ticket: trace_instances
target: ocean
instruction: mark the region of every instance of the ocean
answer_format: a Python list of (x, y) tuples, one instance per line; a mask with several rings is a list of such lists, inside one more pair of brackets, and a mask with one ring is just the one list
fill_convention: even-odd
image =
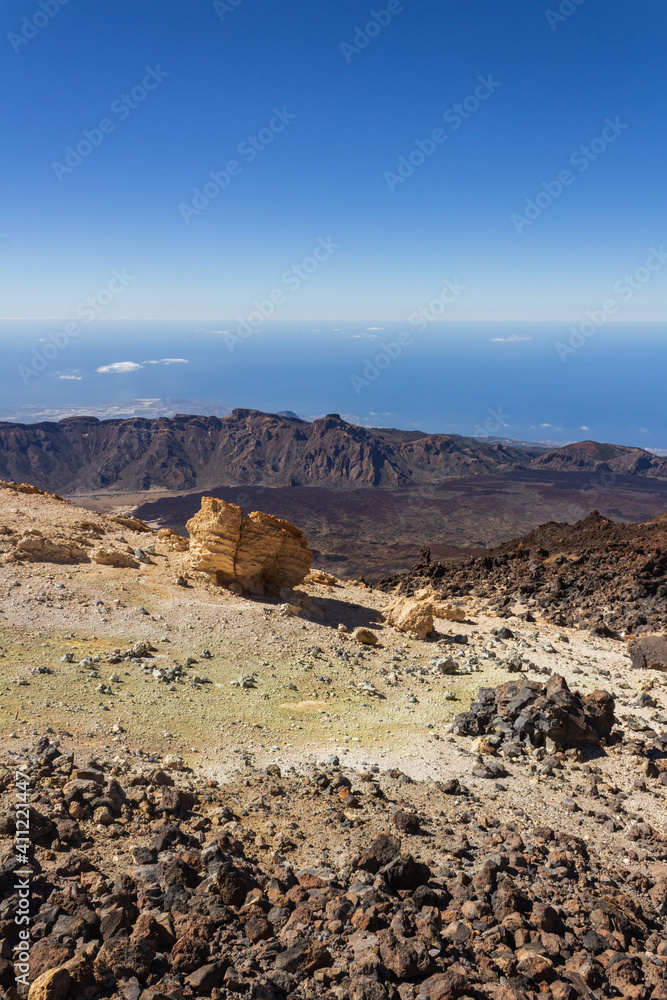
[(667, 411), (665, 388), (667, 365), (667, 324), (595, 323), (442, 323), (414, 315), (407, 322), (265, 322), (258, 312), (246, 322), (140, 322), (91, 320), (84, 317), (68, 325), (63, 321), (3, 321), (0, 325), (0, 419), (34, 419), (60, 412), (120, 412), (128, 400), (178, 401), (181, 410), (192, 401), (218, 401), (221, 414), (234, 406), (274, 412), (293, 411), (307, 419), (334, 412), (355, 423), (404, 429), (554, 442), (590, 439), (656, 449), (667, 449)]

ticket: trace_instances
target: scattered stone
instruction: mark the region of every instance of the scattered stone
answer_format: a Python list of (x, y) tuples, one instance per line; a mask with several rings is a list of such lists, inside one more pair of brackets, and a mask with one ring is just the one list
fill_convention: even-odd
[(369, 629), (360, 627), (354, 629), (350, 636), (352, 640), (368, 645), (376, 645), (378, 642), (378, 637), (376, 633)]
[(425, 601), (418, 602), (406, 598), (398, 597), (384, 611), (384, 616), (387, 622), (399, 630), (419, 639), (426, 639), (434, 630), (432, 605)]
[(667, 671), (667, 634), (649, 634), (640, 637), (632, 641), (629, 648), (633, 669), (650, 669), (662, 671)]

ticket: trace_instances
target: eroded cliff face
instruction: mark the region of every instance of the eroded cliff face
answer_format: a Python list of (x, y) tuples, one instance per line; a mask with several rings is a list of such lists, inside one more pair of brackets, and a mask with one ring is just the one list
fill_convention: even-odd
[(239, 506), (211, 497), (203, 498), (200, 511), (188, 521), (187, 528), (190, 535), (190, 559), (192, 569), (209, 574), (221, 584), (237, 583), (244, 591), (258, 595), (269, 594), (279, 595), (283, 588), (291, 588), (302, 582), (310, 570), (312, 554), (301, 531), (287, 521), (259, 512), (253, 512), (245, 517)]
[(243, 513), (241, 507), (213, 498), (203, 498), (200, 511), (186, 523), (190, 537), (190, 556), (192, 568), (216, 576), (219, 583), (235, 581), (235, 562), (240, 536)]
[(0, 422), (0, 479), (31, 482), (46, 490), (69, 494), (106, 490), (133, 492), (155, 488), (179, 491), (234, 486), (396, 487), (411, 484), (439, 482), (444, 479), (534, 469), (549, 475), (552, 471), (606, 473), (667, 479), (667, 460), (640, 449), (585, 442), (547, 452), (457, 436), (364, 427), (348, 423), (335, 413), (311, 422), (291, 417), (238, 408), (226, 418), (180, 415), (171, 418), (103, 420), (86, 416), (28, 425)]
[(448, 436), (367, 428), (351, 424), (334, 414), (309, 423), (300, 419), (237, 409), (227, 418), (188, 416), (150, 420), (141, 418), (105, 420), (89, 417), (68, 418), (59, 422), (27, 425), (0, 422), (0, 478), (34, 482), (42, 488), (71, 494), (102, 489), (129, 492), (153, 488), (176, 490), (237, 485), (291, 486), (302, 485), (367, 487), (398, 486), (414, 482), (430, 482), (444, 477), (524, 467), (531, 455), (526, 452)]

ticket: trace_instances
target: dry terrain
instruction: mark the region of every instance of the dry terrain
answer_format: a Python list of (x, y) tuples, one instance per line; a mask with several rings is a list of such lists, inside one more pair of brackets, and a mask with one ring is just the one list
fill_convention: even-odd
[(130, 510), (155, 527), (166, 526), (183, 533), (186, 522), (199, 508), (202, 496), (213, 495), (238, 504), (246, 510), (258, 509), (289, 520), (303, 529), (315, 554), (315, 564), (342, 578), (364, 577), (369, 581), (411, 569), (422, 545), (429, 545), (433, 559), (449, 559), (472, 554), (525, 534), (546, 521), (575, 522), (595, 510), (616, 521), (643, 521), (667, 511), (667, 482), (638, 476), (603, 477), (586, 473), (520, 472), (458, 478), (435, 484), (389, 488), (343, 490), (309, 487), (218, 486), (202, 492), (94, 493), (69, 497), (76, 504), (106, 513)]
[[(631, 667), (627, 642), (542, 620), (524, 621), (481, 592), (453, 599), (459, 621), (435, 620), (435, 632), (422, 641), (386, 624), (383, 614), (394, 595), (316, 575), (281, 597), (244, 597), (190, 570), (186, 542), (134, 520), (93, 514), (58, 498), (5, 485), (0, 486), (0, 728), (3, 854), (0, 932), (11, 938), (11, 776), (18, 767), (32, 769), (36, 872), (34, 906), (39, 932), (33, 947), (42, 999), (101, 995), (146, 1000), (195, 996), (359, 1000), (426, 1000), (667, 996), (665, 792), (660, 736), (667, 730), (667, 674)], [(544, 684), (557, 673), (584, 695), (603, 688), (615, 697), (615, 725), (610, 738), (574, 747), (503, 745), (458, 734), (451, 722), (478, 694), (510, 680)], [(7, 950), (0, 959), (0, 984), (13, 996)], [(372, 645), (351, 636), (359, 626), (376, 634)]]

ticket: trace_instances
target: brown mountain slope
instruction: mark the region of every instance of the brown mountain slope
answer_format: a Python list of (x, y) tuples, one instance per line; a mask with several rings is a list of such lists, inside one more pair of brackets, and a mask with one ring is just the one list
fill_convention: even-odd
[(451, 478), (530, 469), (561, 471), (604, 471), (667, 478), (667, 462), (641, 450), (586, 443), (549, 452), (449, 435), (368, 428), (348, 423), (334, 413), (310, 423), (288, 415), (269, 414), (239, 408), (226, 417), (177, 415), (173, 418), (103, 420), (84, 416), (27, 425), (0, 422), (0, 479), (31, 481), (44, 489), (71, 494), (106, 489), (128, 492), (155, 488), (181, 491), (223, 485), (370, 487), (431, 483)]
[(522, 467), (535, 453), (444, 435), (432, 435), (394, 430), (375, 430), (348, 423), (335, 414), (308, 423), (297, 418), (238, 409), (225, 418), (178, 415), (174, 418), (113, 420), (80, 417), (29, 425), (0, 423), (0, 477), (12, 480), (28, 480), (44, 488), (70, 493), (106, 488), (128, 491), (154, 487), (179, 490), (218, 485), (311, 485), (364, 487), (391, 486)]
[(546, 468), (556, 471), (590, 471), (598, 473), (608, 472), (614, 474), (637, 474), (659, 478), (667, 478), (665, 459), (639, 448), (602, 444), (592, 441), (585, 441), (568, 445), (542, 454), (533, 459), (530, 467), (540, 469)]
[(594, 627), (606, 634), (607, 629), (625, 633), (667, 629), (667, 513), (639, 524), (615, 523), (595, 511), (574, 525), (552, 522), (546, 523), (523, 537), (505, 543), (477, 557), (454, 563), (432, 562), (427, 549), (422, 550), (422, 559), (408, 575), (385, 579), (379, 585), (381, 589), (410, 594), (429, 584), (445, 596), (482, 595), (495, 598), (500, 607), (547, 615), (558, 624)]

